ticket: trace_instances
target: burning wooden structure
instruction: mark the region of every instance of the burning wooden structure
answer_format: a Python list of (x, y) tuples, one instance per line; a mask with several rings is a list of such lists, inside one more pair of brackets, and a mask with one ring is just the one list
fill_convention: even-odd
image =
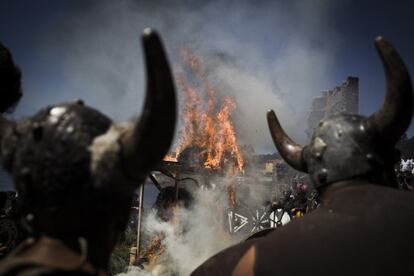
[[(245, 172), (246, 164), (246, 157), (238, 141), (236, 127), (232, 119), (232, 114), (236, 107), (235, 100), (227, 96), (219, 96), (215, 88), (208, 79), (203, 67), (203, 61), (188, 49), (183, 47), (181, 54), (184, 61), (185, 69), (177, 78), (178, 85), (183, 95), (184, 102), (181, 117), (181, 127), (177, 145), (171, 154), (166, 156), (163, 163), (153, 172), (148, 176), (160, 193), (157, 199), (164, 201), (156, 208), (164, 210), (160, 216), (161, 220), (179, 224), (173, 217), (173, 211), (178, 202), (186, 202), (187, 198), (185, 191), (195, 189), (219, 189), (223, 193), (227, 193), (227, 205), (222, 210), (223, 222), (223, 232), (227, 231), (230, 235), (240, 235), (246, 237), (265, 228), (281, 226), (290, 220), (290, 215), (282, 210), (277, 211), (269, 209), (269, 203), (271, 199), (269, 191), (275, 180), (268, 181), (266, 191), (269, 202), (265, 202), (254, 199), (248, 201), (249, 193), (243, 190), (254, 189), (257, 182), (262, 182), (258, 178)], [(144, 185), (139, 192), (139, 206), (137, 206), (137, 244), (132, 259), (136, 259), (135, 264), (150, 263), (156, 259), (165, 251), (162, 235), (156, 235), (146, 248), (142, 248), (141, 239), (141, 227)], [(169, 185), (165, 186), (161, 178), (170, 178)], [(238, 194), (248, 194), (239, 199)], [(188, 75), (192, 75), (193, 79), (189, 80)]]

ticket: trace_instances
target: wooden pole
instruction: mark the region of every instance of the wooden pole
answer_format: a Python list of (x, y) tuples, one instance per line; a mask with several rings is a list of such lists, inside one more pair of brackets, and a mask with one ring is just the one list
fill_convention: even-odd
[(144, 185), (144, 183), (140, 186), (139, 191), (139, 202), (137, 212), (137, 241), (136, 245), (137, 245), (136, 249), (137, 255), (136, 259), (139, 259), (140, 250), (141, 232), (141, 226), (142, 214), (143, 206), (144, 188), (145, 183)]

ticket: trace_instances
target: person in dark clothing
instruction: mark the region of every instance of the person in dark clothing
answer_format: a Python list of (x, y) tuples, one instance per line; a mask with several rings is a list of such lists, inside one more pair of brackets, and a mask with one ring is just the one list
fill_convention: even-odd
[(268, 112), (268, 121), (273, 140), (280, 154), (290, 166), (310, 175), (313, 184), (320, 194), (320, 207), (305, 216), (275, 230), (264, 236), (229, 248), (212, 257), (194, 271), (191, 275), (354, 275), (414, 275), (414, 267), (412, 263), (414, 240), (414, 194), (397, 189), (393, 166), (399, 158), (395, 145), (410, 123), (413, 112), (413, 97), (410, 76), (400, 57), (391, 45), (383, 37), (378, 37), (375, 43), (385, 69), (387, 88), (386, 98), (380, 110), (368, 117), (352, 114), (340, 114), (323, 119), (316, 128), (309, 146), (302, 147), (286, 135), (273, 111)]
[(21, 81), (21, 71), (15, 63), (11, 54), (7, 47), (0, 43), (0, 107), (0, 114), (7, 113), (11, 113), (14, 109), (20, 100), (22, 96)]
[(132, 203), (134, 190), (142, 184), (148, 172), (159, 164), (169, 149), (174, 134), (176, 115), (176, 104), (174, 84), (165, 53), (159, 36), (153, 30), (145, 29), (142, 38), (147, 71), (147, 94), (142, 115), (138, 121), (121, 124), (113, 123), (107, 116), (79, 101), (54, 105), (44, 108), (35, 115), (18, 123), (1, 118), (0, 127), (0, 155), (3, 166), (12, 176), (21, 201), (20, 207), (25, 219), (32, 229), (34, 238), (25, 242), (0, 263), (0, 275), (106, 275), (110, 255), (120, 235), (126, 227)]
[[(6, 115), (12, 113), (22, 97), (21, 78), (21, 72), (19, 68), (15, 63), (12, 55), (7, 47), (0, 42), (0, 115)], [(0, 260), (11, 251), (26, 235), (24, 229), (18, 219), (19, 215), (15, 203), (17, 199), (15, 191), (2, 191), (0, 194)], [(3, 182), (2, 185), (7, 184)]]

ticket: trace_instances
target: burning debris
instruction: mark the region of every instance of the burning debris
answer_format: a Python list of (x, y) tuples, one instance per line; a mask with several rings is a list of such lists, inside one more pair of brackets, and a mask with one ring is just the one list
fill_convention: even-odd
[(166, 249), (165, 244), (164, 246), (163, 242), (165, 238), (165, 234), (161, 233), (157, 235), (151, 240), (151, 241), (149, 245), (139, 257), (139, 262), (140, 262), (139, 266), (143, 267), (142, 263), (146, 263), (149, 268), (153, 267), (156, 264), (159, 257), (163, 255)]

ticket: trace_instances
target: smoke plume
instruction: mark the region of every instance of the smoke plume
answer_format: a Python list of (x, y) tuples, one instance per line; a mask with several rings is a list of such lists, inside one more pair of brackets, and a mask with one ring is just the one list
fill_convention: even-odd
[[(44, 83), (32, 88), (42, 92), (25, 98), (19, 108), (20, 113), (33, 112), (52, 100), (65, 101), (81, 98), (88, 104), (98, 108), (118, 121), (126, 120), (139, 113), (142, 105), (145, 88), (145, 73), (139, 38), (140, 33), (147, 25), (158, 30), (164, 41), (173, 69), (177, 59), (179, 48), (183, 46), (189, 47), (209, 63), (210, 76), (220, 79), (223, 84), (223, 94), (229, 94), (237, 100), (237, 112), (235, 118), (243, 143), (252, 144), (257, 152), (274, 151), (266, 124), (265, 113), (270, 108), (275, 109), (288, 133), (296, 139), (304, 141), (307, 111), (310, 107), (310, 100), (329, 84), (329, 70), (335, 58), (339, 38), (334, 29), (334, 20), (330, 14), (336, 7), (334, 1), (323, 0), (313, 1), (186, 1), (182, 0), (162, 1), (105, 0), (82, 2), (77, 10), (44, 31), (44, 35), (39, 38), (41, 51), (48, 60), (53, 59), (63, 70), (61, 79), (52, 81), (60, 84)], [(50, 91), (57, 87), (60, 91)]]
[[(306, 120), (311, 100), (331, 82), (330, 70), (336, 56), (340, 39), (335, 31), (332, 13), (337, 7), (337, 1), (322, 0), (308, 1), (217, 1), (197, 1), (175, 0), (167, 1), (95, 0), (80, 2), (79, 9), (64, 16), (62, 20), (50, 25), (39, 38), (39, 47), (36, 52), (44, 55), (45, 67), (53, 63), (49, 76), (54, 76), (53, 68), (58, 68), (58, 78), (51, 78), (41, 83), (31, 83), (31, 79), (27, 77), (23, 87), (37, 92), (26, 94), (16, 112), (21, 115), (29, 115), (50, 102), (67, 101), (79, 98), (110, 116), (116, 121), (124, 121), (140, 113), (145, 91), (145, 70), (139, 37), (142, 30), (148, 26), (157, 30), (161, 35), (173, 69), (177, 69), (180, 48), (188, 47), (205, 61), (206, 74), (210, 82), (216, 84), (220, 96), (230, 96), (235, 99), (237, 107), (233, 116), (238, 132), (237, 136), (243, 144), (251, 144), (257, 152), (274, 152), (265, 117), (266, 111), (271, 108), (275, 110), (288, 134), (303, 142), (305, 138)], [(191, 230), (179, 236), (174, 233), (172, 226), (150, 217), (145, 221), (149, 232), (164, 231), (166, 248), (180, 275), (187, 275), (206, 259), (225, 247), (238, 241), (234, 238), (225, 236), (218, 214), (213, 208), (214, 201), (227, 194), (213, 192), (195, 194), (196, 202), (191, 210), (179, 209), (181, 223), (187, 224)], [(142, 275), (142, 270), (131, 273)], [(257, 202), (263, 197), (257, 195)], [(178, 90), (180, 101), (182, 96)]]

